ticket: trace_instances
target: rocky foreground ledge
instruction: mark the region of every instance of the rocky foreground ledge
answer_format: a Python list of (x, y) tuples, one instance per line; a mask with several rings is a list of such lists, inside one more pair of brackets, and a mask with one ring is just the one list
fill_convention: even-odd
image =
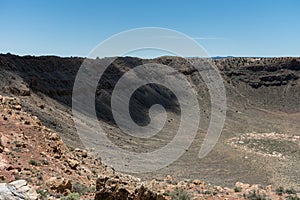
[(200, 180), (177, 180), (170, 176), (162, 180), (141, 181), (140, 179), (129, 175), (119, 173), (114, 170), (102, 164), (100, 158), (97, 158), (94, 154), (83, 149), (73, 149), (66, 146), (59, 135), (53, 132), (42, 124), (38, 118), (23, 111), (20, 100), (16, 98), (4, 96), (0, 96), (0, 200), (10, 200), (15, 199), (20, 200), (53, 199), (74, 200), (78, 199), (115, 200), (140, 200), (203, 199), (296, 199), (300, 199), (300, 193), (290, 188), (274, 188), (271, 186), (263, 187), (259, 185), (253, 185), (237, 183), (235, 188), (230, 188), (215, 186), (205, 183)]
[(0, 199), (9, 200), (19, 200), (23, 199), (34, 200), (38, 199), (38, 195), (35, 189), (28, 186), (26, 180), (18, 180), (8, 184), (6, 183), (0, 183)]

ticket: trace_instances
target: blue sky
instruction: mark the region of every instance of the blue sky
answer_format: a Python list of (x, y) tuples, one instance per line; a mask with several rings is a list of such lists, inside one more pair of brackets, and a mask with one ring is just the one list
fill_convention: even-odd
[(172, 29), (186, 34), (196, 39), (208, 52), (212, 56), (225, 56), (229, 55), (236, 56), (300, 56), (300, 0), (213, 0), (178, 1), (172, 0), (132, 1), (106, 1), (52, 0), (45, 1), (35, 0), (0, 0), (0, 54), (9, 52), (21, 55), (45, 55), (74, 56), (86, 56), (98, 44), (112, 35), (132, 28), (151, 27), (160, 27)]

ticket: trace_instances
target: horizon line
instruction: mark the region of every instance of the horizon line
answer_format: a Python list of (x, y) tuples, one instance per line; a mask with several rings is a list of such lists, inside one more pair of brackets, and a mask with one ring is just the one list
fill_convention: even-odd
[[(286, 55), (274, 56), (266, 55), (268, 56), (260, 55), (214, 55), (212, 56), (205, 57), (197, 56), (187, 56), (184, 58), (225, 58), (223, 59), (230, 58), (300, 58), (300, 55)], [(71, 57), (78, 58), (89, 58), (93, 59), (93, 58), (81, 55), (69, 55), (49, 54), (18, 54), (10, 52), (0, 52), (0, 55), (11, 55), (23, 57), (29, 56), (34, 57), (42, 57), (51, 56), (65, 58), (73, 58)], [(145, 59), (153, 59), (161, 57), (169, 56), (170, 57), (179, 57), (181, 56), (167, 55), (168, 54), (164, 55), (154, 56), (149, 57), (133, 55), (123, 55), (110, 56), (113, 57), (133, 57)], [(101, 59), (104, 58), (106, 57), (97, 57)]]

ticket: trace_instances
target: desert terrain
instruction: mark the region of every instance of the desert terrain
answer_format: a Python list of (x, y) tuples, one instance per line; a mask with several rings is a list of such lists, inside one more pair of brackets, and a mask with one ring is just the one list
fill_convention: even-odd
[[(180, 113), (176, 99), (170, 90), (160, 86), (148, 85), (137, 90), (130, 104), (132, 108), (131, 115), (137, 124), (144, 125), (150, 122), (147, 113), (150, 106), (155, 103), (163, 105), (168, 113), (168, 122), (162, 132), (149, 139), (137, 139), (123, 133), (115, 123), (111, 111), (110, 98), (115, 85), (125, 72), (141, 64), (157, 63), (169, 66), (184, 74), (197, 87), (201, 118), (198, 132), (191, 146), (182, 157), (164, 169), (149, 173), (124, 175), (101, 162), (101, 156), (84, 146), (77, 133), (72, 116), (72, 94), (75, 77), (85, 58), (73, 57), (64, 58), (53, 56), (20, 56), (9, 54), (0, 54), (0, 94), (2, 98), (0, 134), (3, 148), (0, 152), (1, 160), (1, 182), (8, 182), (34, 175), (28, 183), (40, 190), (49, 188), (55, 177), (61, 176), (66, 179), (93, 189), (85, 192), (82, 198), (93, 198), (96, 190), (96, 198), (101, 199), (108, 179), (112, 179), (109, 184), (117, 180), (117, 185), (127, 181), (130, 195), (142, 196), (147, 193), (150, 199), (170, 198), (167, 192), (181, 187), (190, 192), (195, 199), (204, 198), (234, 199), (239, 198), (248, 198), (253, 189), (261, 190), (273, 199), (289, 197), (289, 192), (279, 195), (277, 189), (283, 187), (291, 190), (300, 191), (300, 92), (300, 58), (287, 57), (277, 58), (227, 58), (212, 60), (222, 76), (226, 90), (227, 104), (226, 120), (221, 136), (213, 150), (203, 160), (197, 157), (208, 127), (210, 116), (210, 97), (208, 89), (200, 75), (186, 59), (175, 57), (161, 57), (153, 59), (144, 59), (132, 57), (118, 57), (108, 68), (98, 84), (95, 101), (97, 117), (112, 142), (125, 149), (136, 152), (148, 152), (163, 146), (173, 137), (178, 125)], [(69, 184), (61, 190), (54, 187), (47, 197), (55, 197), (54, 193), (70, 193), (72, 189)], [(103, 58), (89, 61), (100, 63), (110, 58)], [(151, 191), (142, 188), (141, 183), (145, 184)]]

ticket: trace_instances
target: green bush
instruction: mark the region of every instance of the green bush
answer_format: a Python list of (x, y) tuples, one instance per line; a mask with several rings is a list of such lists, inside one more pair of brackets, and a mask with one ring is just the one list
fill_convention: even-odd
[(41, 181), (43, 180), (43, 175), (39, 173), (38, 172), (37, 179)]
[(49, 165), (49, 162), (48, 161), (44, 159), (45, 160), (43, 160), (40, 162), (44, 165)]
[(22, 152), (21, 147), (15, 147), (17, 148), (12, 148), (12, 151), (14, 151), (18, 153)]
[(187, 192), (182, 189), (180, 189), (176, 188), (175, 190), (169, 193), (170, 194), (168, 195), (172, 197), (172, 200), (190, 200), (191, 198), (191, 197)]
[(296, 194), (297, 193), (296, 190), (295, 190), (292, 188), (288, 189), (286, 189), (285, 192), (287, 194)]
[(77, 193), (71, 193), (67, 196), (65, 196), (60, 199), (62, 200), (79, 200), (80, 198), (79, 194)]
[(247, 196), (246, 194), (246, 199), (251, 200), (266, 200), (266, 195), (264, 194), (260, 195), (262, 194), (258, 194), (260, 193), (258, 192), (254, 190), (255, 191), (250, 192)]
[(300, 200), (300, 198), (296, 196), (289, 196), (285, 199), (290, 200)]
[(47, 198), (47, 192), (44, 190), (37, 190), (37, 192), (40, 196), (41, 199), (44, 200)]
[(235, 192), (241, 192), (242, 188), (241, 190), (241, 187), (237, 187), (237, 185), (234, 189)]
[(95, 187), (90, 187), (90, 188), (78, 182), (75, 182), (72, 186), (72, 191), (73, 193), (77, 193), (81, 195), (86, 194), (92, 192), (96, 191), (95, 190)]
[(280, 187), (275, 190), (276, 192), (276, 194), (281, 196), (284, 192), (284, 188), (282, 187)]
[(205, 194), (211, 194), (213, 193), (209, 190), (206, 190), (202, 193)]
[(34, 166), (38, 166), (38, 162), (34, 160), (30, 160), (29, 163), (29, 164)]

